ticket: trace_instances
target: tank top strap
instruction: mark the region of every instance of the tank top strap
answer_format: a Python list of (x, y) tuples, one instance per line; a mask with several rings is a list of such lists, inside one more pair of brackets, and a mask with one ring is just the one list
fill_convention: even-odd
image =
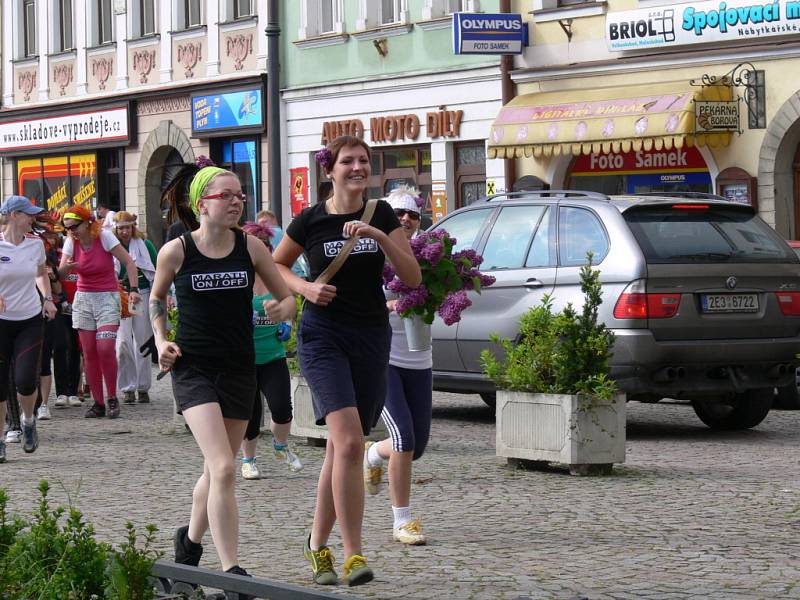
[(249, 257), (249, 253), (247, 249), (246, 233), (242, 230), (234, 227), (233, 231), (235, 235), (235, 252), (238, 254), (243, 254)]
[(184, 251), (184, 261), (191, 256), (189, 255), (194, 255), (198, 252), (197, 248), (190, 231), (187, 231), (179, 237), (182, 246)]

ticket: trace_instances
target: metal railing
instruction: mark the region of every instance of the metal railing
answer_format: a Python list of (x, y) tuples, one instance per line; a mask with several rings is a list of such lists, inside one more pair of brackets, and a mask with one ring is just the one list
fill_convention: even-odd
[(184, 597), (190, 600), (195, 599), (195, 587), (223, 590), (221, 595), (210, 595), (200, 596), (210, 600), (215, 598), (231, 600), (238, 600), (240, 595), (275, 600), (360, 600), (356, 596), (336, 594), (295, 585), (277, 582), (257, 577), (244, 577), (200, 567), (195, 567), (162, 560), (155, 563), (151, 572), (156, 584), (157, 591), (170, 597)]

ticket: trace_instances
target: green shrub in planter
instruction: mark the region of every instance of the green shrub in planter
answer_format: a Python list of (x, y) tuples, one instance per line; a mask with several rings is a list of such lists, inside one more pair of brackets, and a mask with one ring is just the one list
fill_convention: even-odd
[(616, 392), (616, 385), (608, 376), (608, 364), (615, 336), (603, 323), (598, 322), (598, 308), (602, 302), (602, 292), (598, 270), (592, 268), (592, 254), (588, 253), (589, 264), (581, 268), (581, 287), (585, 301), (580, 313), (569, 304), (560, 312), (554, 313), (552, 309), (552, 295), (545, 295), (541, 304), (530, 309), (521, 317), (518, 342), (500, 338), (495, 334), (491, 338), (506, 354), (500, 361), (488, 350), (481, 352), (481, 361), (485, 372), (498, 389), (538, 393), (580, 395), (609, 401)]

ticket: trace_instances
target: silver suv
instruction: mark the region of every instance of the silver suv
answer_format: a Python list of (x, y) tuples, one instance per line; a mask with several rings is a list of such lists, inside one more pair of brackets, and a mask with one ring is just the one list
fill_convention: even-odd
[(492, 332), (514, 340), (520, 315), (541, 301), (544, 294), (552, 294), (556, 311), (570, 302), (578, 308), (582, 303), (579, 272), (591, 250), (604, 288), (600, 317), (617, 334), (610, 373), (630, 400), (656, 402), (665, 397), (690, 399), (697, 415), (707, 426), (718, 429), (744, 429), (760, 424), (771, 408), (774, 388), (793, 382), (800, 342), (800, 260), (783, 239), (748, 207), (712, 195), (679, 194), (612, 196), (576, 191), (541, 191), (498, 195), (453, 212), (433, 227), (446, 229), (457, 241), (456, 249), (473, 248), (484, 256), (483, 269), (497, 278), (496, 284), (470, 297), (473, 303), (457, 325), (447, 327), (438, 319), (433, 323), (434, 388), (441, 391), (479, 393), (488, 404), (494, 404), (494, 385), (483, 375), (478, 355), (484, 348), (498, 349), (488, 341)]

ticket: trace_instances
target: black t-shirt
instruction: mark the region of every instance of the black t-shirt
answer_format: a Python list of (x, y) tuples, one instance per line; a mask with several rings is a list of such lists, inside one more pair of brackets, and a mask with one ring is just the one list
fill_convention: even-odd
[[(337, 288), (337, 296), (326, 308), (307, 301), (304, 308), (327, 318), (358, 324), (380, 325), (387, 322), (388, 318), (382, 286), (382, 273), (385, 257), (377, 242), (371, 238), (362, 238), (329, 283)], [(286, 235), (303, 247), (310, 267), (310, 281), (315, 280), (333, 260), (347, 240), (341, 234), (346, 221), (362, 219), (364, 207), (351, 214), (327, 214), (324, 201), (305, 209), (291, 223), (286, 231)], [(388, 234), (401, 226), (390, 205), (384, 201), (378, 201), (370, 224)]]

